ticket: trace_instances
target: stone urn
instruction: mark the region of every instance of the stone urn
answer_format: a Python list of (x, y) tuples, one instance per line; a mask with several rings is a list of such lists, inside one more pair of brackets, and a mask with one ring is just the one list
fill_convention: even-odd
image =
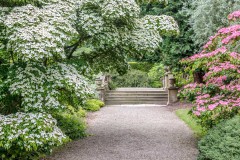
[(175, 87), (176, 79), (174, 77), (170, 77), (172, 78), (169, 78), (169, 82), (170, 86), (168, 87)]
[(102, 79), (98, 78), (97, 79), (96, 77), (95, 82), (98, 87), (101, 87), (102, 83)]

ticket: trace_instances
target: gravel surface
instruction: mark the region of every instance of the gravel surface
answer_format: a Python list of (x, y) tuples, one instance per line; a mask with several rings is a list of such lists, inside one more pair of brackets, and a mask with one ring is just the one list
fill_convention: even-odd
[(88, 118), (88, 123), (89, 127), (88, 132), (91, 136), (80, 140), (71, 142), (59, 150), (50, 157), (50, 160), (195, 160), (198, 153), (196, 146), (196, 141), (191, 130), (170, 110), (166, 106), (152, 105), (119, 105), (117, 106), (107, 106), (103, 108), (99, 112), (91, 113)]

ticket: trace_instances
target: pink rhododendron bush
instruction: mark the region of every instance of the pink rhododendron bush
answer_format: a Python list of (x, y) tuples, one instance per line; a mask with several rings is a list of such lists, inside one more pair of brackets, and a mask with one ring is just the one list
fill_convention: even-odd
[[(181, 90), (179, 94), (181, 98), (186, 98), (189, 100), (194, 102), (194, 106), (192, 110), (192, 114), (197, 117), (201, 125), (206, 128), (210, 128), (220, 122), (221, 120), (231, 118), (239, 112), (240, 104), (240, 35), (240, 25), (239, 21), (240, 15), (240, 11), (235, 11), (227, 17), (231, 22), (231, 26), (224, 28), (219, 29), (217, 33), (214, 36), (210, 37), (209, 42), (203, 47), (203, 51), (188, 58), (182, 60), (182, 63), (185, 67), (185, 72), (189, 74), (190, 73), (189, 83)], [(203, 83), (190, 83), (195, 81), (193, 76), (195, 72), (200, 72), (204, 73), (203, 79)]]

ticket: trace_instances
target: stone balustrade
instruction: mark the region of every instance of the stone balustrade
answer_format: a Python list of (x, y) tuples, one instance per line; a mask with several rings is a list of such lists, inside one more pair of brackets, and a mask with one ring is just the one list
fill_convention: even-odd
[(95, 80), (95, 82), (97, 86), (98, 97), (101, 101), (105, 102), (105, 99), (106, 95), (105, 95), (107, 91), (108, 89), (109, 91), (109, 89), (108, 85), (111, 79), (110, 75), (104, 75), (97, 77)]
[[(162, 80), (163, 85), (163, 89), (167, 92), (168, 92), (168, 100), (167, 105), (169, 105), (178, 101), (178, 96), (177, 98), (178, 91), (178, 87), (174, 86), (176, 85), (176, 80), (168, 67), (165, 67), (165, 74)], [(97, 77), (95, 81), (97, 86), (98, 98), (104, 102), (105, 102), (106, 98), (106, 94), (109, 89), (109, 83), (111, 80), (111, 79), (110, 75), (103, 75), (101, 76)]]
[(167, 105), (171, 105), (169, 104), (174, 103), (178, 101), (178, 96), (177, 98), (178, 91), (178, 87), (174, 86), (176, 85), (176, 80), (168, 67), (165, 67), (165, 74), (163, 80), (163, 89), (165, 89), (168, 93), (168, 101)]

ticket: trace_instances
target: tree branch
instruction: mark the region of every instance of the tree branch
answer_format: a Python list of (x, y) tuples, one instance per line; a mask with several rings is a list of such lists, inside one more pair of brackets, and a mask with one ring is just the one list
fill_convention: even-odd
[(13, 63), (15, 63), (13, 53), (14, 52), (10, 51), (11, 58)]
[(67, 59), (71, 59), (74, 52), (77, 50), (78, 46), (80, 46), (80, 44), (82, 44), (84, 40), (89, 39), (87, 38), (91, 38), (91, 36), (83, 36), (85, 37), (80, 37), (78, 41), (72, 45), (71, 46), (67, 46), (64, 48), (66, 53), (67, 53)]

